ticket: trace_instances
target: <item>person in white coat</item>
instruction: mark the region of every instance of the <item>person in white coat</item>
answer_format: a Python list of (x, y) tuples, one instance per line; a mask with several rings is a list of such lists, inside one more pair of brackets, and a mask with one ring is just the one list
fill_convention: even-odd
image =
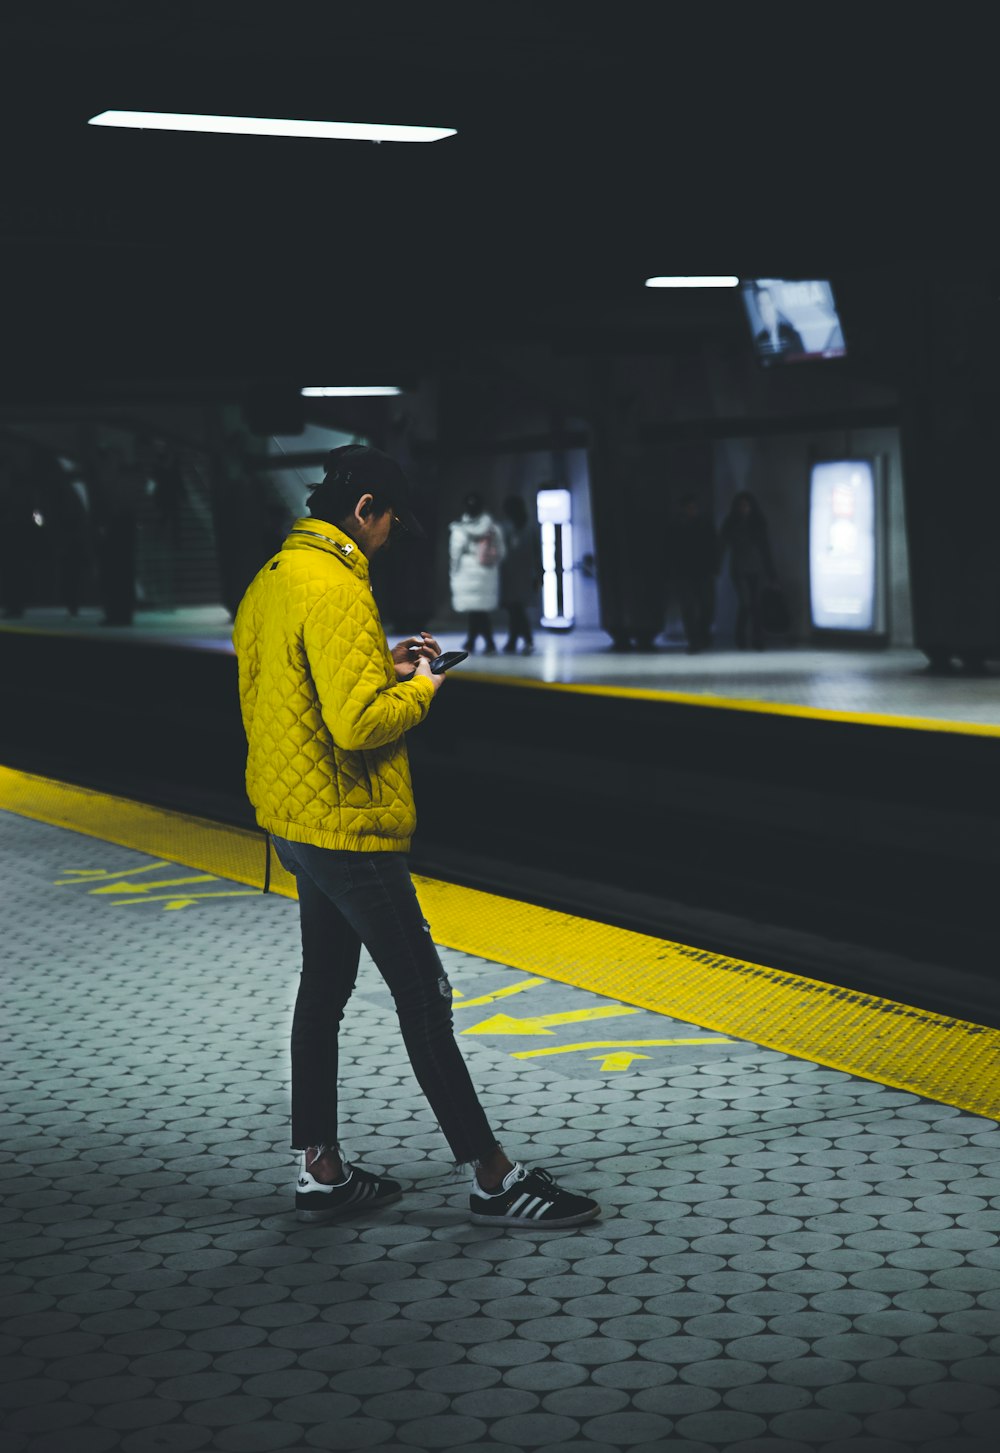
[(450, 523), (449, 551), (450, 583), (453, 609), (468, 618), (467, 634), (463, 649), (473, 653), (478, 637), (483, 636), (486, 654), (497, 653), (489, 614), (499, 606), (500, 566), (505, 554), (503, 534), (477, 494), (471, 493), (465, 497), (463, 515)]

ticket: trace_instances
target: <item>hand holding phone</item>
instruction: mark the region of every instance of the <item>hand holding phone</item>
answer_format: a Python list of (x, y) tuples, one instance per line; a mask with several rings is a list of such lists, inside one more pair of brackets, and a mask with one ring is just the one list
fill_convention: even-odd
[(469, 653), (465, 651), (450, 651), (442, 654), (430, 662), (430, 671), (434, 674), (441, 674), (466, 659)]
[(417, 659), (412, 676), (422, 678), (431, 683), (435, 695), (444, 686), (446, 678), (444, 673), (431, 671), (431, 662), (427, 656), (421, 656)]

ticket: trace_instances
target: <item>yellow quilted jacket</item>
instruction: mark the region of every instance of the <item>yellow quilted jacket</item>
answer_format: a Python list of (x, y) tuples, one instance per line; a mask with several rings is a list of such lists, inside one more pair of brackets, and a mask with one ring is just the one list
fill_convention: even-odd
[(360, 851), (407, 851), (416, 820), (404, 733), (425, 718), (435, 691), (427, 679), (398, 680), (370, 586), (367, 556), (347, 535), (331, 524), (308, 517), (297, 521), (279, 553), (261, 569), (243, 596), (232, 635), (238, 661), (241, 711), (248, 742), (246, 789), (260, 826), (279, 837), (332, 849)]

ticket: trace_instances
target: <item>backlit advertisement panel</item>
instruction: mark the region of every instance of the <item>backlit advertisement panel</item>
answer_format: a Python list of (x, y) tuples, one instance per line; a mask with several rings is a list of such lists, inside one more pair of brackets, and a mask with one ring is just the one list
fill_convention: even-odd
[(540, 624), (544, 627), (567, 630), (574, 622), (572, 525), (571, 518), (571, 492), (565, 488), (550, 488), (537, 491), (537, 514), (541, 535), (542, 565), (542, 611)]
[(877, 483), (872, 460), (849, 459), (815, 464), (811, 469), (809, 531), (811, 617), (814, 628), (872, 633), (880, 628), (878, 561), (879, 557)]

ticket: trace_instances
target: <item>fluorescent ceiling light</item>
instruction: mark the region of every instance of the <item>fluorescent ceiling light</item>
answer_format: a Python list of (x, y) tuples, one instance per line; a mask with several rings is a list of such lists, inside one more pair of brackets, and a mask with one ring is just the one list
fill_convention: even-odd
[(128, 128), (213, 133), (264, 135), (374, 141), (429, 142), (456, 134), (453, 128), (285, 119), (110, 110), (91, 117), (87, 124)]
[(402, 393), (402, 389), (395, 386), (371, 386), (346, 386), (306, 387), (301, 389), (301, 397), (338, 397), (361, 396), (387, 396), (398, 395)]
[(646, 279), (645, 286), (650, 287), (691, 288), (730, 288), (739, 285), (739, 278), (735, 276), (655, 276)]

